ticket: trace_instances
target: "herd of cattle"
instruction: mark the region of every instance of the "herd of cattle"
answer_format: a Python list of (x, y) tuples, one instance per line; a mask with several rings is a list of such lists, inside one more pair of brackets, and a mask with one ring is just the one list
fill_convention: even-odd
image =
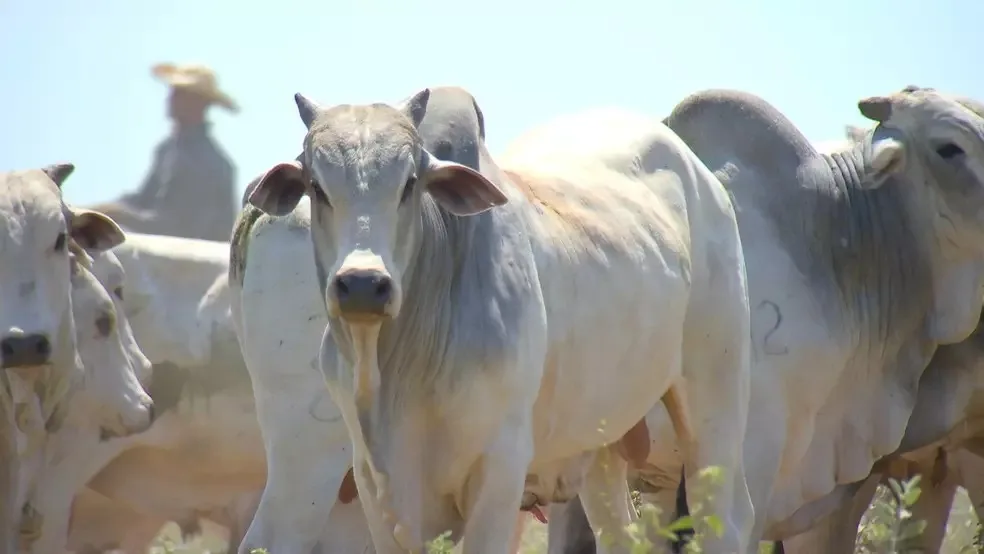
[(984, 505), (984, 335), (976, 333), (984, 301), (984, 104), (917, 86), (859, 101), (860, 112), (877, 124), (835, 144), (813, 145), (774, 106), (748, 93), (713, 89), (689, 96), (663, 120), (614, 108), (563, 116), (529, 131), (494, 158), (486, 151), (486, 121), (473, 96), (458, 87), (424, 89), (400, 103), (322, 107), (300, 94), (294, 97), (307, 131), (299, 157), (277, 164), (249, 184), (229, 244), (127, 232), (100, 212), (66, 205), (60, 191), (73, 165), (0, 173), (0, 353), (4, 416), (0, 424), (0, 550), (13, 553), (144, 552), (166, 522), (175, 521), (188, 536), (211, 524), (227, 529), (231, 552), (263, 547), (273, 554), (420, 552), (426, 541), (449, 530), (467, 553), (509, 554), (519, 509), (548, 514), (550, 553), (629, 552), (622, 529), (634, 519), (627, 481), (642, 481), (648, 497), (672, 516), (678, 487), (693, 496), (697, 470), (720, 467), (721, 483), (704, 507), (723, 521), (723, 533), (704, 540), (706, 553), (756, 553), (759, 540), (781, 541), (786, 552), (851, 553), (859, 518), (884, 475), (925, 474), (918, 515), (931, 523), (923, 538), (929, 551), (938, 550), (954, 490), (965, 485), (976, 505)]

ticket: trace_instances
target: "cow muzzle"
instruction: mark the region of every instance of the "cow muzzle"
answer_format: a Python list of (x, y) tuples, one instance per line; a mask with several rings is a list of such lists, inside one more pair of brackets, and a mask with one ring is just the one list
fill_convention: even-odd
[(39, 333), (26, 333), (19, 331), (13, 331), (6, 334), (0, 341), (0, 357), (4, 369), (24, 368), (42, 366), (50, 362), (52, 347), (50, 340), (47, 335)]
[(396, 294), (394, 279), (386, 272), (378, 269), (347, 269), (337, 273), (329, 287), (329, 301), (337, 314), (348, 321), (369, 322), (392, 316)]

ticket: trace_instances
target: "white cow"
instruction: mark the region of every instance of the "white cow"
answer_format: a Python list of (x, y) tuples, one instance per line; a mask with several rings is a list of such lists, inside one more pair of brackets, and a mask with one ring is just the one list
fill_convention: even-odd
[(72, 296), (79, 355), (85, 369), (85, 380), (77, 398), (73, 398), (70, 411), (77, 405), (87, 413), (100, 414), (94, 428), (102, 438), (123, 437), (145, 431), (152, 423), (154, 414), (153, 403), (140, 383), (149, 381), (151, 364), (138, 346), (122, 307), (123, 275), (122, 267), (112, 251), (95, 251), (87, 252), (80, 247), (74, 254), (80, 258), (91, 256), (72, 277)]
[[(351, 443), (337, 407), (328, 396), (317, 364), (322, 336), (329, 321), (319, 291), (310, 233), (310, 203), (304, 198), (287, 217), (271, 217), (246, 204), (233, 233), (229, 284), (236, 298), (232, 304), (243, 353), (251, 373), (260, 421), (265, 439), (269, 478), (257, 514), (240, 550), (245, 553), (257, 546), (276, 552), (308, 553), (317, 545), (324, 554), (366, 550), (369, 535), (351, 474)], [(470, 95), (454, 87), (434, 89), (421, 135), (435, 143), (445, 140), (440, 152), (442, 159), (474, 164), (475, 147), (461, 149), (462, 141), (444, 135), (457, 132), (485, 135)], [(262, 177), (258, 176), (247, 188), (244, 203)], [(358, 511), (359, 517), (350, 522), (352, 507)], [(293, 267), (294, 271), (281, 271), (284, 266)], [(310, 506), (325, 506), (314, 511)]]
[[(62, 201), (60, 186), (75, 168), (70, 164), (57, 164), (41, 169), (0, 173), (0, 247), (8, 262), (0, 264), (0, 298), (4, 299), (0, 313), (0, 360), (4, 370), (0, 376), (0, 412), (0, 540), (3, 551), (13, 551), (21, 504), (35, 467), (26, 467), (22, 475), (18, 442), (37, 444), (36, 438), (46, 430), (57, 430), (67, 412), (69, 394), (85, 376), (77, 347), (72, 305), (72, 289), (69, 241), (74, 238), (91, 242), (95, 250), (106, 250), (123, 240), (123, 233), (112, 220), (96, 212), (67, 207)], [(18, 416), (29, 415), (32, 410), (37, 412), (33, 422)], [(15, 419), (28, 427), (19, 431)], [(32, 398), (35, 390), (40, 392), (39, 399)], [(97, 420), (100, 414), (86, 414)], [(115, 421), (119, 414), (110, 414)]]
[[(122, 303), (140, 347), (155, 364), (148, 389), (155, 401), (158, 420), (148, 432), (132, 437), (101, 442), (90, 436), (75, 446), (61, 463), (65, 476), (45, 483), (35, 495), (36, 509), (44, 515), (44, 529), (34, 552), (47, 552), (50, 545), (64, 544), (72, 502), (65, 500), (66, 490), (76, 492), (85, 484), (113, 500), (127, 502), (150, 518), (159, 521), (175, 520), (185, 524), (194, 523), (205, 513), (218, 518), (245, 496), (257, 496), (262, 487), (265, 470), (250, 385), (231, 322), (227, 295), (216, 299), (224, 308), (205, 301), (203, 296), (228, 269), (228, 244), (130, 233), (126, 242), (114, 250), (126, 272), (127, 284)], [(243, 527), (243, 522), (223, 520), (219, 523)], [(101, 537), (105, 543), (116, 541), (118, 537)]]
[(421, 548), (423, 541), (448, 530), (472, 552), (507, 552), (528, 472), (540, 478), (534, 484), (537, 503), (572, 494), (562, 475), (578, 476), (578, 463), (586, 465), (584, 505), (594, 527), (614, 533), (631, 518), (623, 464), (604, 454), (663, 396), (688, 447), (688, 467), (722, 466), (726, 483), (712, 505), (726, 522), (725, 536), (708, 550), (745, 550), (752, 516), (740, 457), (748, 390), (748, 312), (741, 247), (733, 212), (724, 190), (685, 146), (662, 125), (632, 113), (604, 110), (563, 118), (528, 135), (509, 151), (510, 173), (499, 171), (476, 136), (479, 170), (440, 160), (426, 151), (417, 130), (427, 112), (430, 90), (424, 89), (399, 110), (380, 104), (323, 109), (298, 94), (300, 116), (309, 129), (302, 162), (281, 163), (266, 172), (249, 197), (250, 204), (272, 215), (287, 215), (306, 193), (312, 200), (311, 223), (319, 290), (324, 292), (330, 326), (323, 339), (320, 364), (353, 441), (355, 477), (378, 554)]
[[(879, 483), (884, 483), (886, 478), (906, 479), (918, 474), (922, 475), (920, 500), (913, 510), (915, 518), (926, 522), (926, 529), (915, 541), (924, 552), (937, 552), (941, 546), (954, 495), (958, 486), (966, 486), (975, 507), (984, 505), (984, 484), (975, 472), (984, 461), (979, 444), (984, 429), (977, 420), (984, 404), (984, 353), (980, 349), (980, 327), (966, 340), (955, 345), (940, 347), (920, 380), (918, 399), (901, 444), (892, 461), (885, 463), (863, 482), (851, 487), (852, 495), (837, 494), (842, 504), (809, 531), (783, 541), (786, 553), (800, 553), (838, 551), (854, 545), (859, 524), (873, 497)], [(846, 129), (846, 139), (816, 145), (821, 153), (836, 151), (837, 145), (860, 141), (866, 130), (848, 125)], [(976, 453), (964, 447), (978, 448)]]
[[(136, 233), (127, 233), (127, 241), (114, 249), (127, 273), (128, 292), (124, 305), (137, 340), (149, 359), (155, 363), (168, 362), (186, 368), (206, 366), (213, 361), (212, 349), (219, 341), (236, 340), (228, 313), (215, 312), (217, 320), (200, 318), (199, 307), (205, 294), (221, 275), (228, 271), (229, 243), (223, 242)], [(216, 338), (216, 332), (224, 334)]]
[[(232, 306), (243, 355), (252, 380), (258, 420), (263, 434), (267, 468), (267, 481), (257, 512), (239, 551), (248, 553), (251, 548), (263, 547), (274, 553), (309, 553), (318, 545), (323, 554), (361, 552), (371, 546), (366, 522), (350, 477), (346, 503), (335, 503), (352, 459), (351, 443), (337, 407), (329, 397), (316, 362), (328, 318), (318, 292), (310, 234), (309, 204), (304, 202), (285, 218), (270, 218), (248, 205), (238, 220), (233, 238), (229, 285), (233, 294)], [(348, 528), (338, 526), (339, 517), (354, 511), (359, 517), (348, 517)], [(351, 542), (361, 537), (363, 544)], [(327, 532), (329, 523), (335, 531)]]
[[(31, 543), (41, 536), (44, 518), (49, 506), (37, 503), (37, 492), (61, 494), (60, 501), (55, 503), (55, 510), (68, 508), (76, 490), (83, 485), (71, 480), (81, 469), (75, 453), (78, 448), (114, 437), (126, 437), (146, 430), (153, 420), (153, 403), (139, 382), (150, 378), (150, 363), (137, 345), (122, 308), (123, 278), (122, 268), (112, 251), (93, 251), (91, 256), (73, 240), (70, 244), (75, 261), (72, 277), (72, 302), (79, 354), (85, 370), (85, 379), (72, 396), (65, 424), (56, 431), (46, 436), (43, 442), (43, 458), (36, 465), (36, 475), (32, 475), (25, 498), (27, 517), (22, 523), (22, 538)], [(41, 552), (53, 552), (64, 546), (64, 540), (56, 547), (45, 543), (35, 550)], [(89, 413), (102, 414), (96, 421), (84, 416)]]
[(953, 498), (958, 486), (965, 485), (976, 508), (984, 504), (984, 472), (980, 472), (984, 450), (984, 420), (980, 417), (984, 410), (984, 326), (980, 326), (966, 341), (939, 348), (920, 381), (917, 401), (902, 441), (896, 453), (878, 465), (866, 481), (850, 489), (851, 495), (842, 495), (837, 509), (810, 531), (783, 541), (786, 553), (841, 551), (849, 545), (853, 546), (861, 518), (871, 501), (877, 486), (884, 478), (907, 479), (917, 474), (923, 475), (919, 486), (923, 492), (913, 511), (914, 517), (927, 522), (926, 530), (916, 540), (922, 552), (938, 552), (943, 540)]
[(747, 264), (754, 350), (752, 398), (745, 449), (750, 488), (768, 493), (754, 499), (758, 537), (775, 540), (801, 533), (837, 503), (824, 500), (840, 486), (865, 479), (878, 459), (897, 450), (916, 401), (919, 380), (938, 345), (961, 342), (974, 330), (980, 315), (984, 282), (984, 221), (977, 213), (984, 208), (984, 109), (974, 101), (911, 86), (890, 96), (866, 98), (859, 103), (861, 114), (878, 123), (852, 149), (827, 155), (817, 152), (791, 122), (763, 99), (736, 91), (705, 91), (692, 95), (676, 107), (666, 122), (720, 178), (734, 196)]

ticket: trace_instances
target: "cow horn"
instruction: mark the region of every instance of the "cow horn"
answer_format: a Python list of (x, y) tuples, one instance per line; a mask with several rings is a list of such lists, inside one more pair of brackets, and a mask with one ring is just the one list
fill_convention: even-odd
[(892, 109), (892, 98), (883, 96), (876, 96), (859, 100), (858, 107), (863, 116), (869, 119), (880, 123), (886, 121), (891, 117)]
[(74, 172), (75, 166), (70, 163), (58, 163), (46, 166), (41, 169), (60, 189), (65, 180)]
[(295, 102), (298, 108), (299, 114), (306, 127), (310, 129), (318, 114), (321, 110), (321, 108), (317, 103), (298, 92), (294, 96)]

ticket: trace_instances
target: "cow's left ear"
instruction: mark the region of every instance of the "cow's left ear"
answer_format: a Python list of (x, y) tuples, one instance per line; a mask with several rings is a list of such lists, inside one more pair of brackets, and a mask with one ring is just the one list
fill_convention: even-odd
[(125, 234), (118, 224), (108, 216), (96, 211), (79, 208), (69, 208), (70, 218), (70, 235), (82, 248), (101, 252), (122, 244), (125, 240)]
[(296, 161), (278, 163), (272, 167), (255, 183), (254, 188), (248, 199), (249, 204), (270, 215), (279, 216), (287, 215), (296, 207), (305, 193), (305, 185), (301, 163)]
[(870, 145), (870, 149), (866, 154), (866, 174), (862, 186), (867, 189), (875, 189), (881, 186), (891, 177), (903, 171), (906, 163), (906, 149), (903, 142), (892, 136), (873, 138)]
[(467, 216), (480, 214), (494, 207), (506, 204), (509, 200), (498, 187), (480, 173), (466, 166), (452, 162), (440, 160), (423, 150), (421, 164), (424, 169), (423, 179), (426, 189), (443, 208), (458, 216)]

